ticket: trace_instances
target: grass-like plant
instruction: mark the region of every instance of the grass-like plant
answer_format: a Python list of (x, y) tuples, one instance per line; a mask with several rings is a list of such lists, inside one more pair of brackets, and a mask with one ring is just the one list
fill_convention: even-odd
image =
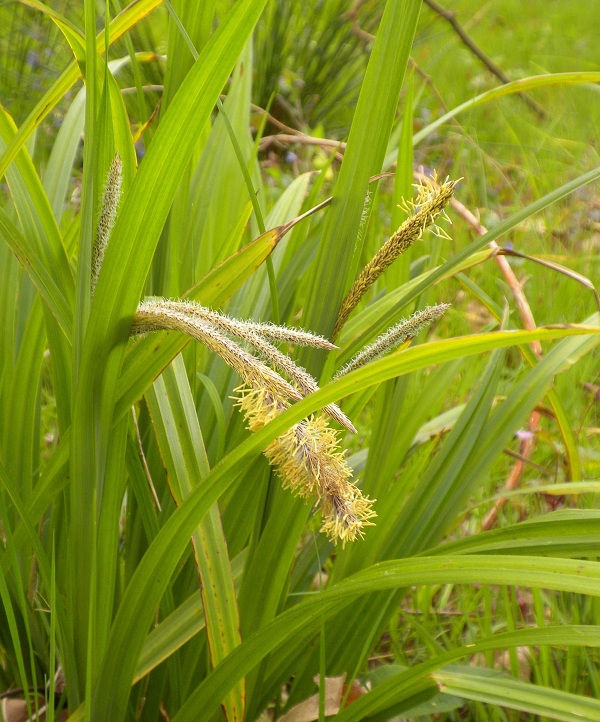
[[(574, 177), (485, 230), (452, 195), (469, 182), (423, 178), (412, 196), (412, 147), (441, 127), (437, 118), (412, 137), (413, 83), (398, 105), (422, 3), (416, 0), (387, 1), (379, 22), (340, 165), (297, 174), (286, 187), (275, 171), (270, 188), (259, 162), (260, 139), (249, 134), (253, 75), (252, 36), (267, 0), (243, 0), (222, 4), (141, 0), (126, 7), (96, 37), (97, 3), (84, 0), (85, 28), (36, 0), (26, 2), (61, 30), (74, 59), (19, 126), (0, 108), (0, 170), (7, 183), (0, 210), (0, 404), (3, 418), (0, 440), (0, 663), (5, 719), (131, 720), (275, 719), (317, 694), (312, 720), (334, 713), (341, 721), (463, 713), (494, 719), (498, 707), (560, 719), (600, 719), (595, 673), (565, 689), (552, 673), (551, 650), (576, 650), (589, 661), (600, 641), (595, 599), (600, 596), (599, 515), (594, 509), (571, 509), (511, 519), (490, 532), (468, 505), (488, 495), (489, 477), (505, 471), (502, 453), (534, 411), (552, 418), (555, 448), (565, 462), (565, 483), (540, 487), (547, 493), (596, 493), (582, 473), (582, 453), (557, 376), (573, 365), (592, 364), (600, 337), (600, 315), (588, 313), (584, 323), (531, 324), (522, 287), (512, 284), (520, 315), (508, 312), (472, 276), (500, 255), (496, 240), (600, 176), (598, 167)], [(533, 78), (479, 95), (447, 112), (445, 119), (521, 89), (600, 80), (597, 72)], [(32, 158), (30, 140), (66, 95), (71, 101), (42, 168)], [(461, 334), (469, 303), (451, 291), (457, 281), (485, 313), (485, 325), (477, 334)], [(427, 624), (435, 595), (459, 620), (455, 626)], [(550, 258), (543, 278), (560, 270), (568, 283), (592, 284)], [(483, 666), (506, 651), (511, 674), (491, 674)], [(166, 55), (159, 57), (145, 44), (166, 27)], [(529, 648), (535, 673), (524, 674), (515, 654)], [(454, 221), (455, 252), (439, 224), (446, 215)], [(156, 90), (156, 75), (162, 80), (160, 109), (147, 101)], [(519, 605), (514, 589), (530, 589), (531, 600)], [(339, 17), (332, 40), (349, 36)], [(476, 240), (465, 239), (464, 221), (477, 229)], [(334, 87), (351, 88), (341, 70)], [(300, 4), (293, 2), (295, 26), (301, 22)], [(122, 92), (122, 72), (134, 91)], [(76, 161), (83, 131), (83, 163)], [(568, 594), (581, 601), (574, 614)]]

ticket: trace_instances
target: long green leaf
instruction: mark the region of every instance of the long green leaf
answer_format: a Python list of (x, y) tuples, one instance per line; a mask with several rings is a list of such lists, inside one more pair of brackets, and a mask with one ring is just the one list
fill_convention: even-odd
[[(197, 136), (206, 122), (232, 68), (263, 9), (265, 0), (240, 0), (223, 21), (186, 77), (160, 124), (119, 215), (99, 279), (87, 333), (74, 418), (74, 433), (72, 437), (72, 468), (83, 489), (95, 486), (97, 478), (102, 478), (102, 468), (115, 398), (115, 393), (130, 322), (141, 293), (157, 242), (190, 152)], [(91, 720), (118, 720), (123, 717), (138, 654), (148, 626), (142, 622), (129, 630), (118, 673), (114, 666), (115, 641), (112, 635), (101, 669), (97, 690), (112, 689), (110, 698), (99, 691), (94, 695)], [(82, 492), (80, 502), (81, 520), (77, 519), (82, 540), (86, 540), (86, 494)], [(87, 553), (85, 543), (81, 553)]]
[[(461, 564), (460, 559), (449, 556), (437, 558), (438, 563), (426, 558), (398, 560), (378, 564), (351, 577), (323, 592), (309, 598), (286, 612), (247, 639), (210, 675), (197, 688), (172, 721), (181, 722), (201, 714), (209, 715), (218, 709), (221, 696), (242, 676), (246, 674), (266, 654), (296, 637), (316, 632), (322, 618), (329, 618), (364, 594), (422, 584), (471, 583), (513, 585), (523, 585), (540, 588), (568, 590), (600, 597), (600, 563), (575, 560), (552, 560), (536, 557), (510, 557), (496, 556), (482, 557), (474, 555), (462, 557), (468, 564)], [(350, 706), (348, 718), (357, 719), (350, 712)], [(412, 684), (419, 678), (415, 675)]]
[(442, 545), (423, 553), (424, 555), (466, 553), (504, 553), (580, 557), (594, 556), (600, 545), (600, 511), (574, 509), (554, 512), (513, 525), (474, 535), (456, 541), (446, 542)]
[[(146, 394), (162, 456), (169, 476), (169, 483), (174, 497), (179, 505), (210, 471), (201, 431), (183, 360), (179, 355)], [(200, 576), (204, 615), (211, 653), (211, 660), (214, 667), (240, 643), (239, 621), (233, 579), (218, 507), (215, 503), (192, 536)], [(236, 689), (224, 701), (228, 720), (242, 720), (244, 715), (244, 685), (242, 680)]]
[(413, 141), (415, 145), (428, 136), (440, 126), (464, 111), (483, 104), (508, 95), (556, 85), (589, 83), (594, 84), (600, 82), (600, 72), (565, 72), (534, 76), (517, 80), (492, 89), (472, 98), (446, 113), (434, 121), (413, 136)]
[(384, 720), (389, 718), (410, 693), (413, 685), (419, 680), (430, 676), (432, 672), (443, 668), (446, 664), (487, 651), (524, 646), (553, 645), (557, 646), (596, 647), (600, 646), (600, 633), (597, 627), (591, 626), (564, 625), (559, 627), (525, 629), (493, 635), (439, 655), (427, 661), (392, 676), (376, 686), (369, 694), (362, 697), (339, 714), (339, 722), (359, 722), (364, 719)]
[(433, 673), (433, 678), (440, 686), (441, 691), (448, 694), (479, 701), (489, 705), (496, 705), (566, 722), (579, 722), (584, 719), (590, 722), (600, 722), (600, 701), (583, 696), (573, 694), (512, 678), (501, 673), (482, 669), (453, 667)]
[(356, 272), (361, 249), (356, 239), (369, 179), (381, 170), (395, 114), (399, 94), (410, 52), (421, 5), (421, 0), (389, 0), (386, 4), (361, 90), (339, 176), (334, 187), (332, 208), (326, 220), (314, 265), (314, 274), (306, 314), (306, 327), (326, 336), (331, 334), (342, 298)]

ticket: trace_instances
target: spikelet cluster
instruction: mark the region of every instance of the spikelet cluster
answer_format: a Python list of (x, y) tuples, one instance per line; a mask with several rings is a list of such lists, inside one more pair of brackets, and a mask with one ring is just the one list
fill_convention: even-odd
[(450, 305), (444, 303), (426, 307), (408, 318), (402, 320), (382, 334), (371, 344), (367, 345), (336, 373), (335, 378), (338, 378), (356, 369), (365, 364), (377, 359), (396, 348), (405, 341), (414, 338), (418, 333), (443, 315)]
[[(325, 417), (318, 415), (303, 420), (289, 429), (270, 444), (264, 452), (269, 462), (276, 468), (284, 486), (301, 497), (317, 503), (320, 507), (323, 518), (321, 530), (334, 542), (340, 541), (344, 544), (364, 535), (364, 527), (372, 525), (371, 519), (377, 515), (372, 507), (373, 501), (364, 496), (351, 481), (352, 472), (339, 448), (337, 432), (329, 426)], [(241, 387), (237, 401), (244, 412), (249, 428), (254, 431), (262, 427), (290, 405), (286, 400), (260, 388)]]
[[(272, 394), (298, 400), (304, 395), (318, 390), (317, 382), (307, 371), (273, 345), (268, 338), (324, 348), (335, 348), (331, 343), (321, 337), (287, 327), (243, 321), (218, 313), (193, 302), (158, 299), (141, 302), (133, 319), (132, 334), (160, 330), (173, 330), (182, 332), (199, 341), (219, 356), (236, 371), (249, 387), (263, 388)], [(323, 408), (325, 412), (353, 433), (357, 430), (346, 415), (333, 403)], [(231, 339), (229, 335), (244, 341), (258, 353), (258, 358)], [(292, 381), (293, 385), (273, 369), (267, 363), (283, 372)]]
[(117, 153), (110, 167), (103, 196), (94, 245), (92, 250), (91, 273), (91, 296), (93, 297), (106, 250), (116, 219), (121, 192), (122, 174), (122, 161), (119, 153)]
[[(190, 301), (151, 299), (140, 303), (133, 320), (131, 331), (132, 335), (162, 330), (181, 332), (197, 340), (222, 358), (245, 382), (236, 398), (252, 431), (259, 429), (303, 396), (318, 391), (317, 382), (309, 373), (276, 347), (273, 342), (286, 342), (330, 350), (337, 348), (326, 339), (298, 329), (232, 318)], [(302, 420), (269, 444), (264, 453), (270, 463), (276, 468), (285, 488), (319, 506), (322, 516), (322, 530), (334, 543), (352, 541), (362, 536), (376, 515), (372, 500), (365, 496), (351, 480), (352, 472), (339, 446), (338, 433), (330, 427), (326, 417), (319, 414)], [(456, 183), (447, 181), (438, 188), (432, 182), (420, 185), (416, 201), (404, 205), (409, 217), (363, 270), (344, 302), (336, 326), (336, 334), (367, 289), (390, 264), (428, 228), (439, 235), (444, 233), (435, 221), (446, 216), (444, 211)], [(109, 172), (93, 251), (91, 285), (93, 295), (117, 212), (121, 189), (122, 164), (118, 153)], [(423, 310), (394, 327), (362, 351), (339, 372), (338, 376), (374, 359), (416, 334), (446, 310), (446, 303)], [(352, 432), (356, 431), (352, 423), (334, 403), (322, 408), (325, 413)], [(367, 193), (360, 232), (364, 232), (368, 217), (371, 199)]]
[(337, 319), (333, 335), (335, 340), (349, 316), (369, 288), (390, 265), (427, 230), (439, 236), (448, 238), (447, 234), (436, 222), (441, 219), (451, 222), (444, 210), (453, 194), (457, 181), (447, 180), (438, 186), (434, 177), (432, 181), (426, 180), (416, 185), (417, 195), (415, 201), (404, 201), (401, 207), (407, 212), (408, 216), (395, 233), (388, 239), (362, 271), (343, 301)]
[[(139, 304), (132, 326), (133, 335), (158, 330), (180, 331), (194, 338), (218, 355), (241, 376), (245, 385), (239, 389), (238, 404), (243, 410), (250, 429), (256, 431), (304, 395), (318, 389), (315, 379), (267, 340), (283, 340), (325, 348), (333, 346), (328, 341), (303, 331), (231, 318), (192, 302), (161, 299), (151, 299)], [(277, 469), (285, 487), (302, 497), (312, 500), (320, 505), (323, 515), (322, 529), (332, 541), (344, 544), (361, 536), (375, 514), (371, 503), (350, 480), (352, 472), (339, 448), (337, 432), (330, 427), (323, 416), (317, 414), (296, 424), (270, 444), (265, 451), (266, 458)], [(350, 430), (355, 431), (351, 422), (336, 405), (330, 404), (322, 410)], [(234, 336), (253, 348), (258, 356), (244, 348), (228, 336)], [(271, 367), (279, 368), (291, 379), (292, 384)]]
[[(259, 429), (305, 394), (318, 390), (315, 379), (272, 344), (268, 339), (289, 341), (324, 348), (331, 348), (333, 344), (320, 337), (295, 329), (234, 319), (192, 302), (152, 298), (139, 304), (132, 326), (132, 334), (161, 330), (180, 331), (199, 341), (222, 359), (241, 376), (244, 384), (236, 398), (252, 431)], [(375, 515), (371, 503), (350, 480), (352, 473), (339, 448), (337, 432), (329, 426), (325, 418), (319, 415), (301, 421), (272, 442), (264, 452), (268, 460), (278, 471), (285, 486), (297, 494), (319, 504), (323, 513), (323, 530), (333, 541), (345, 543), (363, 535), (363, 530)], [(322, 410), (350, 430), (355, 431), (351, 422), (335, 404), (329, 404)], [(230, 336), (240, 339), (256, 353), (252, 353), (235, 341)], [(272, 366), (284, 372), (292, 382), (285, 379)]]

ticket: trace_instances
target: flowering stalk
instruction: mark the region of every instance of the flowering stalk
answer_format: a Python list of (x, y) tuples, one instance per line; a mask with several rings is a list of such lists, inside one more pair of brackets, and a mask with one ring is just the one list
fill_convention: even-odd
[[(291, 405), (290, 401), (302, 398), (300, 391), (267, 365), (225, 335), (229, 334), (238, 337), (255, 348), (263, 358), (282, 371), (306, 394), (318, 389), (317, 383), (308, 373), (275, 347), (260, 333), (264, 325), (232, 319), (193, 303), (157, 299), (145, 301), (138, 306), (132, 328), (134, 334), (160, 329), (180, 331), (198, 340), (225, 360), (245, 381), (237, 401), (244, 411), (250, 430), (257, 430)], [(353, 540), (364, 533), (363, 528), (373, 523), (369, 520), (376, 515), (372, 507), (372, 501), (362, 495), (359, 489), (349, 481), (352, 472), (339, 449), (337, 432), (329, 426), (323, 416), (308, 418), (293, 426), (269, 445), (264, 452), (269, 462), (277, 468), (285, 486), (302, 497), (312, 499), (320, 505), (323, 515), (322, 531), (334, 542)], [(330, 404), (323, 410), (352, 431), (354, 427), (337, 406)], [(277, 334), (289, 340), (288, 329), (277, 327)], [(301, 332), (311, 344), (315, 345), (314, 336)], [(273, 333), (273, 327), (267, 326), (267, 333)], [(315, 342), (323, 346), (323, 338)]]
[[(242, 321), (217, 312), (203, 306), (193, 301), (172, 301), (161, 299), (160, 303), (166, 306), (173, 306), (180, 310), (208, 321), (242, 339), (249, 330), (268, 339), (280, 342), (288, 342), (293, 344), (331, 350), (339, 348), (321, 336), (303, 330), (280, 325), (244, 320)], [(151, 300), (144, 303), (152, 303)]]
[[(372, 525), (371, 519), (377, 515), (372, 507), (373, 501), (364, 496), (350, 480), (352, 472), (339, 448), (337, 432), (329, 426), (323, 416), (312, 416), (294, 425), (269, 445), (264, 452), (270, 463), (276, 467), (285, 487), (303, 498), (315, 500), (320, 506), (323, 516), (322, 530), (334, 542), (340, 541), (344, 544), (364, 535), (364, 527)], [(260, 388), (245, 388), (239, 389), (238, 405), (244, 410), (250, 430), (258, 430), (290, 405), (286, 400)]]
[(270, 393), (300, 401), (302, 394), (276, 372), (233, 341), (222, 334), (213, 326), (202, 319), (196, 318), (173, 308), (163, 307), (159, 304), (141, 303), (138, 307), (131, 330), (132, 334), (143, 333), (156, 330), (173, 330), (182, 332), (199, 341), (213, 352), (220, 356), (229, 366), (235, 370), (248, 385), (267, 389)]
[(369, 362), (374, 361), (395, 348), (405, 341), (414, 337), (424, 328), (441, 317), (450, 306), (449, 304), (438, 304), (421, 310), (412, 315), (409, 319), (404, 319), (381, 335), (371, 344), (365, 347), (337, 372), (334, 378), (338, 378)]
[(451, 198), (457, 182), (448, 180), (438, 186), (432, 180), (417, 185), (417, 201), (404, 202), (402, 207), (409, 215), (394, 234), (388, 239), (362, 271), (343, 301), (337, 319), (333, 335), (335, 340), (349, 316), (369, 288), (390, 265), (428, 229), (438, 236), (448, 238), (447, 234), (435, 221), (440, 217), (450, 222), (444, 210)]
[[(197, 340), (219, 356), (240, 375), (245, 384), (238, 400), (252, 430), (258, 429), (304, 395), (318, 390), (317, 382), (307, 371), (273, 345), (270, 341), (281, 341), (330, 350), (336, 347), (324, 338), (297, 329), (234, 319), (190, 301), (155, 299), (139, 303), (131, 328), (132, 335), (159, 330), (172, 330), (182, 332)], [(265, 451), (267, 458), (278, 470), (286, 487), (303, 497), (313, 499), (320, 505), (323, 516), (322, 529), (332, 541), (345, 543), (360, 536), (376, 514), (369, 499), (350, 481), (352, 472), (338, 446), (338, 435), (323, 416), (312, 416), (296, 424), (270, 444)], [(122, 166), (118, 153), (109, 172), (93, 252), (91, 286), (93, 296), (116, 216), (120, 194)], [(352, 423), (335, 404), (329, 404), (323, 410), (352, 432), (356, 431)], [(228, 337), (237, 337), (256, 350), (264, 362)], [(292, 382), (288, 381), (264, 361), (286, 374)]]
[[(319, 388), (315, 379), (304, 369), (266, 340), (262, 334), (264, 330), (271, 335), (277, 334), (281, 338), (323, 348), (333, 346), (329, 342), (318, 336), (288, 328), (242, 321), (223, 315), (194, 303), (161, 299), (145, 301), (140, 304), (134, 320), (133, 333), (161, 329), (179, 330), (189, 334), (191, 328), (197, 328), (196, 333), (202, 333), (204, 339), (211, 328), (214, 338), (220, 337), (221, 352), (217, 351), (240, 375), (245, 381), (252, 385), (248, 371), (243, 373), (230, 362), (231, 349), (234, 345), (240, 352), (244, 350), (222, 335), (220, 331), (235, 336), (245, 341), (256, 349), (263, 358), (288, 376), (304, 394), (311, 394)], [(356, 432), (354, 425), (335, 404), (330, 404), (323, 408), (332, 418), (352, 432)], [(260, 363), (258, 359), (244, 351), (244, 359), (250, 366), (253, 362)], [(229, 353), (223, 354), (223, 340), (230, 342)]]
[(91, 274), (91, 294), (93, 298), (104, 256), (115, 222), (121, 193), (122, 171), (122, 161), (119, 153), (117, 152), (109, 170), (102, 202), (94, 246), (92, 251)]

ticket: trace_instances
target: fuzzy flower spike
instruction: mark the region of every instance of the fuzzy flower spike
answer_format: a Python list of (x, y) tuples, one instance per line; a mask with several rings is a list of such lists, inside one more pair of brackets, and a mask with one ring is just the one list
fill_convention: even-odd
[[(270, 464), (276, 467), (284, 487), (305, 499), (311, 499), (319, 505), (323, 516), (321, 530), (335, 543), (341, 541), (342, 545), (363, 536), (365, 527), (374, 524), (370, 520), (377, 515), (372, 507), (373, 501), (362, 495), (361, 491), (350, 481), (352, 472), (339, 448), (337, 432), (329, 426), (325, 418), (320, 415), (305, 419), (293, 426), (269, 445), (264, 452)], [(250, 430), (257, 430), (291, 405), (286, 400), (269, 393), (263, 389), (243, 387), (238, 390), (237, 402), (245, 414)]]
[[(276, 347), (272, 342), (284, 342), (329, 349), (337, 348), (325, 339), (302, 330), (236, 319), (229, 317), (190, 301), (159, 299), (148, 299), (139, 304), (131, 328), (132, 335), (158, 331), (178, 331), (190, 336), (221, 357), (244, 380), (237, 400), (244, 412), (250, 429), (257, 430), (296, 401), (318, 389), (317, 382), (309, 373)], [(371, 519), (376, 516), (371, 503), (351, 481), (352, 472), (339, 448), (337, 432), (329, 426), (325, 416), (317, 415), (303, 420), (293, 426), (269, 445), (265, 451), (266, 458), (276, 467), (284, 485), (298, 495), (319, 504), (323, 515), (322, 529), (332, 541), (345, 543), (363, 536), (364, 528), (372, 524)], [(93, 294), (116, 215), (120, 193), (121, 163), (117, 155), (110, 171), (94, 248), (91, 284)], [(322, 410), (350, 431), (356, 431), (352, 423), (335, 404), (329, 404)]]
[(119, 153), (117, 153), (110, 167), (103, 196), (95, 240), (92, 252), (91, 273), (91, 296), (93, 297), (106, 250), (116, 219), (121, 192), (122, 176), (122, 161)]
[(404, 201), (401, 207), (409, 215), (398, 229), (383, 245), (362, 271), (342, 303), (332, 337), (336, 339), (346, 320), (369, 288), (390, 265), (427, 230), (441, 237), (448, 238), (447, 234), (437, 223), (438, 218), (451, 222), (445, 211), (458, 181), (450, 181), (449, 178), (438, 186), (435, 175), (431, 181), (427, 180), (415, 185), (418, 194), (414, 201)]
[[(190, 302), (153, 299), (140, 303), (131, 329), (133, 334), (159, 330), (180, 331), (196, 339), (219, 356), (239, 374), (244, 382), (236, 399), (245, 414), (250, 430), (256, 431), (304, 395), (317, 389), (316, 380), (263, 337), (261, 325), (230, 318)], [(316, 415), (295, 424), (266, 448), (264, 453), (271, 464), (275, 466), (286, 488), (320, 506), (323, 516), (322, 530), (332, 541), (345, 543), (363, 536), (364, 528), (372, 524), (371, 520), (375, 515), (372, 504), (350, 480), (352, 472), (339, 448), (337, 433), (322, 415)], [(235, 336), (254, 348), (270, 364), (279, 368), (292, 380), (291, 384), (268, 365), (227, 336)], [(338, 407), (331, 403), (322, 410), (351, 430), (355, 428)], [(303, 340), (313, 345), (330, 343), (311, 335), (277, 326), (276, 336), (300, 333), (310, 337)], [(273, 335), (273, 327), (267, 326), (267, 334)]]
[(404, 342), (417, 336), (419, 332), (441, 317), (451, 305), (443, 303), (432, 306), (428, 306), (412, 315), (410, 318), (402, 320), (382, 334), (372, 343), (366, 346), (335, 374), (336, 379), (364, 365), (381, 357), (396, 348)]

